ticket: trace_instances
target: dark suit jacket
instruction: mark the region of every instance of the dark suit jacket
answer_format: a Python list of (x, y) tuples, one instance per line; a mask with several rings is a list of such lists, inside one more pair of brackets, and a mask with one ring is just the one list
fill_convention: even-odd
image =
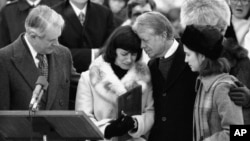
[(87, 9), (86, 13), (84, 26), (81, 25), (79, 20), (68, 0), (54, 7), (55, 10), (62, 15), (65, 21), (65, 26), (61, 36), (58, 41), (63, 45), (67, 47), (71, 50), (74, 62), (74, 65), (77, 70), (77, 72), (81, 72), (87, 70), (91, 61), (91, 49), (96, 48), (100, 48), (113, 30), (114, 29), (113, 16), (111, 11), (105, 7), (88, 1), (87, 5)]
[[(22, 34), (18, 39), (11, 44), (4, 48), (0, 49), (0, 103), (0, 109), (11, 110), (28, 110), (28, 108), (32, 95), (39, 73), (31, 54), (23, 38)], [(68, 109), (69, 97), (69, 91), (70, 81), (72, 77), (73, 68), (71, 55), (69, 50), (65, 47), (61, 46), (56, 46), (55, 51), (51, 54), (47, 55), (49, 68), (49, 76), (48, 80), (49, 84), (47, 95), (47, 102), (43, 109), (52, 110), (64, 110)]]
[(170, 68), (167, 80), (165, 80), (161, 73), (159, 69), (159, 59), (154, 59), (149, 62), (149, 66), (151, 73), (153, 88), (153, 94), (155, 110), (155, 122), (152, 129), (149, 137), (149, 141), (192, 141), (192, 130), (193, 110), (194, 102), (196, 94), (195, 89), (195, 83), (197, 74), (191, 71), (190, 67), (184, 62), (185, 56), (182, 45), (180, 44), (177, 50), (174, 55), (174, 59)]
[[(1, 48), (11, 43), (16, 40), (21, 33), (25, 32), (24, 24), (27, 16), (32, 7), (25, 1), (27, 0), (17, 0), (13, 2), (12, 2), (4, 7), (0, 13), (0, 48)], [(59, 0), (41, 0), (40, 4), (44, 4), (50, 6), (54, 5)]]

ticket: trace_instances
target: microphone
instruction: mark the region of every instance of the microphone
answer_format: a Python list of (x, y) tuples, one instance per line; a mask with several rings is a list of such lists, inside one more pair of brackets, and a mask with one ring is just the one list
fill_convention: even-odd
[(33, 92), (33, 93), (30, 103), (29, 108), (33, 110), (35, 109), (33, 108), (36, 108), (41, 99), (42, 95), (43, 95), (44, 91), (46, 91), (48, 87), (48, 83), (45, 77), (46, 76), (39, 76), (36, 82), (36, 86)]

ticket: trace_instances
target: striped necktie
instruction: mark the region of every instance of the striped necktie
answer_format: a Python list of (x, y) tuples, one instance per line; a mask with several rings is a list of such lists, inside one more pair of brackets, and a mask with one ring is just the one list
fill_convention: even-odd
[(84, 13), (82, 12), (80, 12), (80, 14), (78, 16), (80, 22), (82, 26), (84, 25), (85, 17)]
[(40, 74), (40, 75), (45, 76), (48, 80), (48, 64), (46, 55), (41, 54), (37, 54), (36, 58), (39, 60), (38, 66)]

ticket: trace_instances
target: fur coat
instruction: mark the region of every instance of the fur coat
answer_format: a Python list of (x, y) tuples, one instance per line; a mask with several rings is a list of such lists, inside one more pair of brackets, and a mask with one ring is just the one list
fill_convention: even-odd
[(133, 117), (137, 119), (138, 123), (138, 130), (135, 132), (129, 132), (130, 137), (134, 137), (130, 140), (145, 140), (140, 136), (146, 136), (153, 124), (154, 120), (154, 111), (152, 94), (152, 90), (150, 74), (149, 70), (146, 64), (140, 61), (136, 62), (128, 72), (120, 79), (117, 77), (112, 69), (111, 64), (104, 61), (101, 55), (91, 65), (88, 71), (82, 73), (78, 84), (76, 100), (76, 107), (75, 107), (77, 111), (84, 111), (90, 118), (99, 128), (102, 133), (104, 133), (106, 127), (109, 123), (110, 120), (118, 118), (116, 116), (117, 105), (116, 101), (117, 97), (123, 94), (138, 85), (142, 86), (142, 115), (134, 115)]

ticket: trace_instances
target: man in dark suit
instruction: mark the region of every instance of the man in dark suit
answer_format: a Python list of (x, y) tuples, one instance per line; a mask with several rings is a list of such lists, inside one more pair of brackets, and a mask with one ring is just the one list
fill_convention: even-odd
[(149, 12), (143, 14), (137, 18), (133, 27), (134, 30), (142, 40), (142, 44), (141, 46), (151, 59), (149, 62), (149, 66), (151, 73), (153, 88), (153, 94), (155, 110), (155, 122), (153, 126), (149, 137), (149, 141), (192, 141), (192, 121), (193, 109), (194, 101), (196, 93), (194, 88), (197, 75), (191, 71), (189, 66), (184, 62), (185, 58), (185, 54), (183, 50), (183, 45), (177, 41), (174, 37), (174, 31), (173, 27), (167, 18), (161, 14), (157, 12)]
[[(93, 3), (89, 0), (67, 0), (54, 7), (55, 10), (62, 15), (65, 20), (66, 24), (63, 31), (61, 36), (59, 38), (59, 42), (63, 45), (67, 46), (71, 51), (73, 57), (75, 69), (79, 72), (86, 71), (88, 68), (91, 62), (95, 57), (99, 49), (104, 43), (113, 30), (114, 28), (113, 20), (113, 16), (111, 11), (105, 7), (95, 3)], [(78, 17), (82, 12), (84, 16), (82, 25)]]
[(7, 1), (7, 5), (4, 7), (0, 13), (0, 48), (1, 48), (11, 43), (15, 40), (16, 40), (19, 35), (23, 32), (25, 31), (24, 24), (25, 19), (31, 9), (39, 4), (44, 4), (50, 6), (55, 5), (59, 0), (14, 0), (12, 1)]
[[(7, 46), (0, 49), (0, 91), (0, 110), (28, 110), (30, 101), (32, 96), (32, 93), (36, 86), (36, 82), (39, 76), (44, 74), (39, 72), (40, 64), (44, 61), (46, 62), (42, 70), (46, 70), (45, 72), (49, 85), (47, 90), (44, 94), (40, 105), (40, 109), (51, 110), (64, 110), (68, 109), (69, 97), (69, 91), (70, 81), (74, 79), (76, 81), (78, 80), (79, 76), (73, 67), (71, 55), (69, 49), (58, 44), (58, 38), (61, 34), (64, 24), (63, 18), (53, 10), (47, 6), (43, 5), (44, 6), (38, 6), (31, 10), (25, 21), (25, 26), (26, 32), (20, 35), (14, 42)], [(38, 54), (43, 57), (43, 61), (36, 58)]]

